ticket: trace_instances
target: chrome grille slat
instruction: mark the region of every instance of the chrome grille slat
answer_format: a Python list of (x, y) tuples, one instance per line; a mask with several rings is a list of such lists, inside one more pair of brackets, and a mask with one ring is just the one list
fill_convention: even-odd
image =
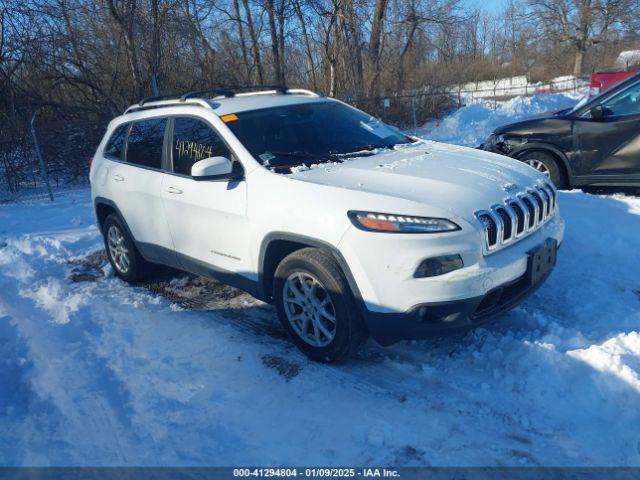
[(543, 220), (550, 214), (550, 199), (547, 191), (541, 187), (539, 185), (536, 189), (541, 195), (542, 200), (544, 205), (544, 209)]
[(512, 241), (516, 238), (518, 218), (515, 212), (512, 208), (510, 204), (513, 200), (511, 199), (506, 199), (504, 203), (501, 207), (506, 213), (510, 219), (511, 225), (510, 231), (504, 234), (503, 243), (508, 243)]
[[(521, 199), (516, 196), (513, 200), (520, 208), (523, 214), (522, 231), (518, 233), (519, 228), (516, 229), (516, 236), (517, 238), (527, 233), (527, 227), (529, 220), (529, 213), (528, 209)], [(518, 225), (519, 227), (519, 222)]]
[(542, 222), (544, 217), (544, 203), (539, 193), (534, 189), (528, 189), (528, 192), (531, 197), (534, 200), (536, 208), (536, 220), (535, 227)]
[(505, 198), (502, 203), (493, 204), (489, 209), (475, 212), (475, 216), (481, 223), (483, 227), (485, 240), (485, 251), (489, 253), (515, 242), (524, 236), (536, 230), (551, 218), (557, 207), (557, 195), (553, 187), (546, 183), (540, 183), (525, 189), (511, 197)]
[[(539, 213), (539, 209), (538, 204), (529, 192), (522, 194), (522, 198), (528, 201), (531, 206), (529, 210), (529, 221), (527, 225), (527, 232), (535, 229), (538, 223)], [(533, 215), (531, 215), (531, 210), (533, 210)]]
[(501, 244), (503, 236), (504, 224), (499, 214), (492, 209), (488, 211), (488, 212), (494, 221), (496, 225), (496, 242), (495, 247)]

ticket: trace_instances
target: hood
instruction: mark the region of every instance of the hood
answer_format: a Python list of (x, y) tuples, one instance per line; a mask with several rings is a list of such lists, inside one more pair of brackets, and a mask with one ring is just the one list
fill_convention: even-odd
[[(468, 219), (476, 210), (485, 208), (533, 185), (536, 181), (545, 177), (519, 161), (480, 150), (431, 142), (419, 142), (395, 150), (370, 156), (346, 160), (342, 163), (321, 164), (304, 171), (293, 173), (290, 177), (303, 181), (389, 196), (420, 203)], [(409, 212), (387, 212), (392, 213), (413, 213)]]
[(559, 122), (566, 123), (564, 114), (570, 111), (572, 109), (561, 109), (563, 110), (549, 111), (530, 116), (520, 121), (503, 125), (495, 129), (492, 133), (497, 135), (500, 134), (509, 133), (513, 131), (530, 130), (537, 131), (539, 128), (544, 130), (557, 128)]

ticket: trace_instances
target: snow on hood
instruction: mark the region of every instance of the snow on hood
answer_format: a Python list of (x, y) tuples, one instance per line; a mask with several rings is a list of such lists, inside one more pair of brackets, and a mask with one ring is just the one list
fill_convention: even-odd
[(428, 205), (466, 217), (478, 209), (486, 208), (508, 196), (506, 185), (516, 184), (522, 191), (544, 177), (529, 167), (516, 160), (474, 149), (426, 141), (421, 141), (416, 144), (400, 147), (395, 150), (347, 160), (342, 163), (320, 164), (306, 170), (298, 169), (289, 176), (298, 180), (395, 197)]

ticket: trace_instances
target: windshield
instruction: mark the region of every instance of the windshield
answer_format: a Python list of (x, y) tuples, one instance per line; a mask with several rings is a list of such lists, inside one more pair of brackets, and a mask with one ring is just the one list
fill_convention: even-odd
[(587, 104), (596, 106), (595, 105), (599, 104), (602, 99), (611, 95), (611, 92), (615, 89), (621, 90), (620, 88), (624, 83), (629, 84), (635, 83), (640, 77), (634, 76), (619, 83), (611, 86), (605, 90), (601, 92), (595, 96), (590, 98), (586, 97), (577, 103), (568, 113), (570, 114), (574, 114), (584, 107)]
[(318, 102), (297, 104), (237, 113), (227, 125), (248, 150), (262, 165), (279, 173), (289, 173), (297, 168), (325, 162), (341, 161), (356, 156), (374, 155), (379, 149), (388, 149), (398, 144), (411, 143), (411, 140), (396, 129), (356, 109), (335, 101), (322, 101)]

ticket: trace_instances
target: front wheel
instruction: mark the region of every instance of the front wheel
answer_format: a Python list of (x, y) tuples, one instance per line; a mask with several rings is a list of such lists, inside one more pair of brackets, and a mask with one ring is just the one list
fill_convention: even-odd
[(109, 214), (105, 220), (102, 227), (107, 256), (112, 267), (117, 276), (130, 283), (135, 283), (147, 277), (151, 270), (151, 264), (145, 261), (137, 249), (123, 222), (117, 214)]
[(567, 182), (562, 168), (553, 154), (541, 151), (529, 151), (531, 152), (526, 152), (518, 157), (518, 160), (522, 161), (546, 176), (551, 180), (558, 189), (565, 188)]
[(347, 282), (340, 268), (330, 254), (314, 248), (305, 248), (289, 255), (281, 262), (276, 271), (274, 281), (274, 298), (279, 319), (292, 338), (297, 347), (311, 359), (329, 363), (343, 360), (354, 354), (361, 346), (368, 336), (360, 315), (356, 308)]

